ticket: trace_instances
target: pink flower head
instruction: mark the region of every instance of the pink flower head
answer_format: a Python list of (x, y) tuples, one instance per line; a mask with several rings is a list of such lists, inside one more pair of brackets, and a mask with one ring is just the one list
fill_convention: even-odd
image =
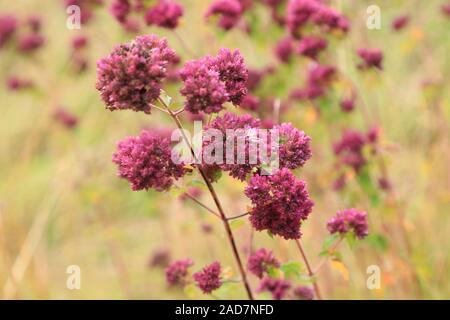
[[(208, 168), (212, 173), (216, 174), (218, 170), (228, 171), (231, 176), (242, 181), (246, 178), (248, 174), (252, 172), (253, 168), (257, 167), (258, 163), (250, 163), (249, 154), (250, 143), (247, 137), (251, 134), (249, 131), (260, 127), (260, 120), (256, 119), (249, 115), (243, 115), (239, 116), (233, 113), (226, 112), (224, 115), (216, 117), (210, 124), (204, 127), (205, 131), (212, 129), (219, 130), (222, 134), (224, 138), (223, 141), (207, 141), (211, 138), (205, 134), (203, 138), (204, 152), (203, 158), (205, 159), (208, 151), (207, 147), (212, 143), (216, 144), (219, 143), (223, 145), (224, 154), (220, 164), (207, 164), (202, 167)], [(245, 137), (245, 159), (244, 163), (239, 163), (238, 158), (238, 147), (236, 142), (234, 145), (233, 159), (226, 159), (226, 140), (228, 135), (227, 130), (229, 129), (236, 130), (240, 129), (241, 132), (236, 131), (236, 135), (241, 134)]]
[(175, 52), (168, 47), (166, 39), (160, 39), (154, 35), (137, 36), (138, 37), (130, 43), (119, 45), (107, 57), (100, 59), (97, 63), (97, 79), (96, 88), (100, 91), (102, 99), (110, 110), (130, 109), (136, 111), (142, 111), (146, 113), (150, 113), (151, 108), (150, 104), (159, 97), (161, 81), (167, 76), (167, 66), (175, 56)]
[(441, 10), (443, 14), (450, 18), (450, 3), (446, 3), (441, 6)]
[(166, 267), (169, 265), (170, 257), (170, 252), (166, 249), (157, 249), (152, 255), (149, 260), (148, 265), (150, 267)]
[(292, 54), (294, 50), (293, 39), (290, 37), (286, 37), (282, 39), (275, 45), (274, 52), (276, 56), (281, 62), (288, 63), (291, 59)]
[(245, 65), (243, 57), (238, 49), (233, 52), (227, 49), (221, 48), (214, 61), (212, 68), (218, 71), (220, 76), (220, 80), (224, 82), (230, 100), (234, 105), (239, 105), (243, 98), (247, 93), (247, 89), (246, 85), (248, 78), (248, 71)]
[(16, 31), (18, 26), (18, 22), (15, 16), (10, 14), (0, 14), (0, 48), (2, 48), (5, 43), (13, 36)]
[(197, 282), (197, 286), (201, 289), (203, 293), (208, 294), (217, 289), (222, 285), (221, 277), (220, 276), (221, 271), (221, 267), (220, 263), (216, 261), (209, 265), (204, 267), (201, 271), (193, 274), (193, 279)]
[(129, 0), (113, 0), (113, 1), (110, 8), (110, 12), (112, 16), (116, 18), (116, 20), (120, 22), (120, 23), (124, 23), (126, 21), (127, 17), (130, 13), (132, 8)]
[(269, 271), (269, 268), (278, 268), (280, 265), (279, 261), (274, 257), (273, 252), (264, 248), (260, 248), (250, 255), (248, 259), (248, 265), (247, 263), (248, 270), (256, 276), (261, 279), (265, 273)]
[(267, 230), (275, 235), (279, 235), (286, 239), (299, 239), (301, 235), (300, 229), (302, 220), (306, 220), (311, 212), (314, 203), (310, 198), (304, 181), (297, 179), (288, 169), (283, 168), (270, 175), (264, 176), (256, 175), (251, 178), (245, 190), (245, 194), (251, 200), (253, 207), (250, 213), (250, 221), (255, 229), (259, 231), (263, 230)]
[(59, 122), (64, 126), (69, 129), (72, 129), (76, 127), (78, 123), (78, 118), (66, 109), (62, 107), (57, 107), (54, 111), (53, 115), (55, 120)]
[(280, 141), (279, 150), (279, 166), (284, 168), (295, 169), (301, 167), (311, 158), (312, 154), (311, 148), (310, 144), (311, 138), (301, 131), (293, 127), (291, 123), (284, 123), (275, 126), (274, 129), (278, 129)]
[(183, 286), (186, 284), (187, 280), (188, 272), (188, 268), (193, 265), (193, 261), (190, 259), (185, 259), (183, 260), (178, 260), (170, 264), (165, 270), (166, 279), (167, 283), (171, 286)]
[(355, 106), (355, 97), (352, 93), (352, 95), (353, 96), (342, 99), (340, 103), (341, 110), (345, 112), (350, 112), (354, 110)]
[(179, 4), (174, 1), (170, 0), (160, 0), (157, 4), (148, 9), (145, 15), (145, 20), (148, 25), (156, 25), (160, 27), (171, 29), (175, 29), (178, 25), (179, 21), (183, 14), (183, 7)]
[(326, 48), (328, 44), (327, 40), (322, 38), (311, 36), (304, 36), (300, 41), (300, 42), (299, 46), (297, 50), (299, 54), (315, 59), (317, 58), (318, 54)]
[(215, 0), (211, 5), (205, 15), (206, 17), (215, 16), (215, 15), (219, 16), (218, 26), (225, 30), (229, 30), (237, 25), (240, 19), (243, 12), (243, 8), (241, 4), (238, 0)]
[(251, 94), (247, 94), (243, 99), (240, 104), (240, 107), (246, 110), (253, 111), (259, 110), (258, 109), (260, 105), (260, 100), (258, 97)]
[(368, 235), (368, 230), (367, 213), (364, 211), (359, 211), (355, 209), (345, 209), (336, 213), (336, 215), (327, 222), (327, 229), (331, 234), (336, 233), (344, 234), (351, 231), (360, 239), (362, 239)]
[(79, 50), (87, 46), (88, 42), (88, 38), (84, 35), (79, 35), (72, 38), (72, 47), (74, 51)]
[(36, 50), (43, 46), (45, 42), (45, 40), (43, 36), (37, 33), (31, 33), (23, 36), (19, 39), (18, 46), (18, 50), (22, 53), (26, 54)]
[(312, 100), (325, 95), (326, 89), (335, 78), (336, 74), (336, 69), (334, 66), (324, 65), (314, 62), (309, 68), (307, 77), (307, 81), (305, 87), (300, 89), (295, 89), (291, 94), (291, 98), (296, 99), (308, 99)]
[(289, 281), (282, 279), (276, 279), (265, 276), (260, 283), (260, 285), (258, 289), (258, 293), (259, 292), (269, 291), (272, 295), (273, 299), (278, 300), (280, 300), (284, 298), (290, 289), (291, 285)]
[(362, 48), (358, 50), (358, 54), (363, 61), (358, 65), (358, 68), (363, 69), (373, 68), (382, 69), (382, 65), (383, 55), (382, 51), (379, 49), (372, 49)]
[(289, 0), (287, 8), (287, 25), (291, 35), (298, 38), (300, 35), (300, 29), (310, 21), (314, 13), (318, 10), (320, 6), (320, 2), (316, 0)]
[(340, 30), (344, 32), (347, 32), (350, 26), (348, 19), (334, 9), (328, 7), (324, 5), (320, 5), (318, 9), (314, 14), (312, 20), (317, 25), (325, 27), (327, 31), (336, 30)]
[(314, 298), (314, 292), (312, 288), (308, 286), (298, 286), (298, 287), (294, 289), (294, 294), (298, 299), (303, 300), (313, 300)]
[(343, 134), (340, 140), (333, 145), (333, 148), (336, 155), (340, 156), (342, 163), (349, 166), (354, 168), (354, 170), (358, 172), (362, 166), (367, 162), (363, 154), (363, 148), (366, 143), (366, 137), (358, 131), (354, 130), (346, 130)]
[(158, 191), (164, 191), (169, 189), (172, 185), (174, 180), (183, 176), (187, 171), (182, 164), (177, 164), (172, 161), (171, 155), (170, 140), (157, 135), (149, 131), (143, 130), (139, 136), (127, 138), (117, 143), (117, 152), (113, 154), (113, 162), (118, 165), (118, 175), (122, 178), (126, 178), (130, 183), (133, 191), (152, 188)]
[(211, 57), (207, 57), (200, 59), (187, 62), (180, 72), (180, 76), (184, 85), (179, 92), (186, 97), (185, 108), (190, 112), (196, 114), (200, 112), (204, 112), (208, 114), (218, 112), (223, 109), (223, 103), (227, 102), (229, 97), (226, 88), (226, 84), (220, 79), (220, 75), (218, 71), (210, 67), (212, 58)]
[(392, 29), (396, 31), (399, 31), (405, 27), (406, 27), (409, 22), (410, 19), (408, 15), (402, 15), (395, 18), (392, 23)]
[(32, 87), (33, 85), (32, 81), (27, 79), (20, 78), (16, 76), (11, 76), (7, 78), (6, 83), (7, 88), (11, 91), (16, 91)]
[(33, 15), (28, 16), (26, 22), (32, 32), (39, 32), (41, 28), (42, 24), (41, 17), (33, 14)]

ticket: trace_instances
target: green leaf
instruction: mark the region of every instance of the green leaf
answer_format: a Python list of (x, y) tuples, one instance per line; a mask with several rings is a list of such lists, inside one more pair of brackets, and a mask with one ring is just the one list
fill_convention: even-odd
[(351, 249), (354, 249), (356, 245), (357, 241), (357, 239), (354, 233), (352, 232), (347, 232), (345, 235), (345, 239), (346, 239), (348, 244)]
[(337, 240), (340, 236), (340, 234), (338, 233), (334, 233), (325, 238), (325, 239), (322, 244), (322, 250), (328, 252), (328, 251)]
[(270, 266), (267, 271), (267, 272), (269, 276), (269, 277), (274, 278), (279, 278), (280, 276), (280, 271), (279, 269), (272, 266)]
[(369, 234), (365, 239), (365, 240), (369, 245), (378, 250), (382, 251), (386, 251), (389, 246), (388, 240), (382, 235), (380, 234)]
[(281, 272), (282, 270), (286, 278), (297, 277), (297, 278), (300, 277), (302, 269), (302, 264), (296, 261), (290, 261), (292, 262), (288, 262), (280, 266)]
[(242, 219), (235, 219), (230, 222), (230, 226), (232, 230), (236, 230), (241, 227), (245, 224), (245, 221)]
[(373, 206), (378, 206), (380, 202), (379, 192), (377, 187), (374, 184), (372, 180), (368, 169), (367, 166), (366, 167), (362, 169), (359, 173), (357, 177), (357, 179), (360, 185), (363, 190), (368, 196)]

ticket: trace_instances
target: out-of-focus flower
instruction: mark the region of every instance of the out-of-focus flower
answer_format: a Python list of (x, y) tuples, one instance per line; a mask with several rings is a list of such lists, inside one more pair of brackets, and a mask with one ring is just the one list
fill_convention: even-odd
[(291, 59), (292, 55), (294, 51), (294, 46), (293, 41), (291, 37), (286, 37), (282, 39), (275, 45), (274, 52), (276, 56), (281, 62), (288, 63)]
[(177, 27), (180, 19), (183, 14), (183, 7), (175, 1), (169, 0), (160, 0), (157, 4), (148, 9), (145, 15), (145, 20), (148, 25), (156, 25), (164, 28), (173, 29)]
[(345, 209), (337, 212), (335, 216), (330, 219), (327, 223), (327, 229), (331, 234), (336, 233), (344, 234), (351, 231), (360, 239), (362, 239), (368, 235), (368, 231), (367, 214), (365, 211), (359, 211), (355, 209)]
[(241, 17), (243, 12), (243, 8), (241, 4), (238, 0), (215, 0), (210, 6), (207, 11), (205, 15), (207, 18), (211, 16), (219, 16), (218, 25), (221, 28), (225, 30), (229, 30), (237, 25)]
[(202, 195), (202, 189), (201, 189), (197, 187), (189, 187), (186, 192), (180, 195), (179, 198), (181, 201), (185, 201), (189, 199), (189, 197), (187, 194), (187, 193), (191, 196), (197, 198)]
[(313, 36), (304, 36), (300, 41), (299, 48), (298, 46), (297, 52), (302, 55), (315, 59), (317, 58), (318, 54), (326, 48), (328, 44), (327, 40), (325, 39)]
[(315, 24), (325, 27), (326, 31), (336, 30), (340, 30), (343, 32), (348, 32), (350, 25), (348, 19), (334, 9), (321, 4), (313, 15), (312, 19)]
[(340, 105), (342, 111), (346, 112), (350, 112), (354, 110), (355, 106), (355, 95), (353, 94), (349, 97), (345, 98), (341, 100)]
[(249, 271), (259, 278), (261, 279), (266, 272), (268, 272), (270, 268), (278, 268), (280, 265), (279, 261), (274, 257), (273, 252), (264, 248), (260, 248), (253, 253), (249, 256), (247, 266)]
[(72, 49), (75, 50), (79, 50), (86, 47), (88, 43), (88, 38), (84, 35), (79, 35), (72, 38)]
[(2, 48), (7, 41), (12, 38), (12, 37), (16, 31), (18, 26), (18, 22), (15, 16), (11, 14), (0, 14), (0, 48)]
[(390, 191), (392, 189), (392, 185), (390, 181), (387, 177), (383, 176), (378, 179), (378, 184), (381, 189), (385, 191)]
[(69, 129), (72, 129), (76, 127), (78, 123), (78, 118), (66, 109), (62, 107), (59, 107), (55, 109), (53, 113), (54, 119), (60, 123), (65, 127)]
[(177, 164), (172, 161), (171, 154), (170, 141), (168, 138), (164, 138), (149, 131), (143, 130), (139, 136), (127, 138), (117, 143), (117, 151), (113, 156), (113, 162), (118, 165), (118, 175), (122, 178), (126, 178), (130, 183), (133, 191), (152, 188), (158, 191), (164, 191), (168, 189), (172, 186), (174, 180), (183, 176), (187, 171), (181, 163)]
[(325, 95), (326, 89), (335, 78), (337, 72), (335, 66), (326, 65), (322, 65), (315, 62), (310, 66), (308, 72), (307, 81), (305, 87), (300, 89), (299, 88), (295, 89), (291, 92), (291, 99), (308, 99), (312, 100)]
[(279, 235), (286, 239), (299, 239), (301, 235), (300, 229), (302, 220), (306, 220), (311, 212), (314, 203), (310, 198), (304, 181), (297, 179), (288, 169), (283, 168), (270, 175), (264, 176), (256, 175), (251, 178), (245, 190), (246, 196), (250, 198), (253, 206), (250, 212), (250, 221), (255, 229), (259, 231), (263, 230), (267, 230), (275, 235)]
[(443, 14), (450, 18), (450, 3), (446, 3), (441, 6), (441, 10)]
[(190, 259), (186, 259), (182, 260), (178, 260), (170, 264), (165, 270), (166, 279), (167, 283), (171, 286), (184, 286), (187, 282), (188, 271), (189, 267), (193, 265), (193, 261)]
[(18, 50), (22, 53), (27, 54), (36, 50), (43, 46), (45, 42), (45, 40), (43, 36), (37, 33), (32, 33), (24, 35), (18, 40)]
[(29, 27), (30, 27), (31, 31), (36, 33), (40, 31), (42, 24), (42, 22), (40, 16), (36, 15), (31, 15), (27, 18), (26, 22)]
[(7, 88), (11, 91), (16, 91), (32, 87), (33, 85), (32, 81), (27, 79), (20, 78), (16, 76), (11, 76), (6, 79), (6, 84)]
[(278, 300), (280, 300), (284, 298), (290, 289), (292, 284), (288, 281), (283, 279), (276, 279), (265, 276), (260, 283), (258, 290), (258, 292), (260, 292), (269, 291), (272, 295), (273, 299)]
[(197, 282), (197, 286), (201, 289), (203, 293), (208, 294), (217, 289), (222, 285), (221, 277), (220, 276), (221, 271), (221, 267), (220, 263), (216, 261), (209, 265), (204, 267), (201, 271), (193, 274), (193, 279)]
[(313, 300), (314, 298), (314, 292), (312, 288), (308, 286), (299, 286), (294, 289), (294, 294), (298, 299), (303, 300)]
[(376, 68), (381, 70), (382, 68), (383, 53), (380, 49), (376, 49), (360, 48), (357, 53), (363, 61), (358, 65), (358, 68), (363, 69)]
[(287, 26), (292, 36), (296, 37), (300, 37), (300, 30), (312, 17), (314, 13), (318, 10), (320, 6), (320, 2), (316, 0), (289, 0), (287, 8)]
[(402, 29), (408, 24), (410, 19), (408, 15), (403, 15), (396, 17), (393, 21), (391, 27), (392, 25), (392, 29), (396, 31), (400, 31)]
[(175, 58), (175, 52), (169, 48), (166, 39), (160, 39), (154, 35), (146, 35), (138, 37), (130, 43), (120, 45), (115, 48), (110, 55), (97, 61), (97, 80), (96, 87), (100, 92), (102, 98), (108, 109), (113, 110), (128, 109), (150, 113), (151, 108), (150, 104), (159, 97), (161, 81), (166, 77), (168, 64)]
[(114, 0), (111, 4), (110, 11), (111, 15), (116, 18), (116, 20), (122, 23), (124, 22), (131, 11), (131, 5), (129, 1), (130, 0)]
[(260, 104), (260, 100), (258, 97), (251, 94), (247, 94), (243, 99), (240, 104), (240, 107), (246, 110), (252, 111), (256, 111), (259, 108)]
[(342, 163), (351, 167), (358, 173), (363, 165), (367, 162), (363, 154), (363, 148), (366, 143), (366, 137), (358, 131), (354, 130), (346, 130), (343, 134), (340, 140), (333, 145), (334, 153), (339, 156)]
[(150, 267), (160, 267), (165, 268), (169, 265), (170, 259), (170, 254), (169, 250), (165, 249), (159, 249), (154, 252), (151, 256), (149, 260), (148, 265)]

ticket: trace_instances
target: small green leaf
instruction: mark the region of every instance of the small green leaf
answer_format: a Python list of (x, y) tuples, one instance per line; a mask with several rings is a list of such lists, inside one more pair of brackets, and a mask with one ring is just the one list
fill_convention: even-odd
[(328, 252), (328, 251), (339, 237), (340, 237), (340, 234), (338, 233), (334, 233), (325, 238), (325, 239), (322, 244), (322, 250)]
[(369, 245), (378, 250), (382, 251), (386, 251), (389, 246), (388, 240), (382, 235), (380, 234), (369, 234), (365, 239), (365, 240)]
[(172, 100), (172, 99), (165, 91), (161, 89), (160, 92), (160, 98), (164, 103), (167, 107), (170, 107)]
[(346, 239), (348, 244), (351, 249), (354, 249), (356, 245), (357, 241), (357, 239), (354, 233), (352, 232), (347, 232), (345, 236), (345, 240)]
[(242, 219), (235, 219), (230, 222), (230, 226), (232, 230), (236, 230), (241, 227), (245, 224), (245, 221)]
[(302, 269), (302, 265), (299, 262), (293, 261), (289, 262), (288, 262), (282, 265), (281, 266), (280, 268), (283, 272), (286, 278), (296, 277), (298, 278), (301, 274)]
[(269, 276), (269, 277), (274, 278), (279, 278), (280, 276), (280, 271), (279, 269), (272, 266), (270, 266), (267, 271), (267, 272)]

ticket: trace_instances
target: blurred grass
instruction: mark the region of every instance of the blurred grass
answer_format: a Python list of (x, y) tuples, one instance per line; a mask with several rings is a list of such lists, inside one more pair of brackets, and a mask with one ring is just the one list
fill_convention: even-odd
[[(106, 112), (95, 88), (95, 61), (108, 53), (115, 44), (130, 40), (134, 35), (126, 35), (103, 7), (96, 11), (96, 19), (80, 31), (89, 36), (90, 69), (79, 76), (68, 69), (70, 38), (78, 32), (66, 29), (64, 7), (57, 1), (23, 1), (0, 3), (0, 12), (13, 12), (23, 17), (32, 13), (42, 14), (47, 45), (32, 58), (15, 56), (12, 51), (0, 51), (1, 79), (12, 73), (32, 78), (39, 88), (29, 93), (10, 93), (1, 84), (0, 156), (0, 286), (5, 287), (13, 265), (32, 227), (40, 215), (48, 215), (41, 238), (32, 240), (36, 247), (13, 296), (17, 298), (83, 299), (90, 298), (128, 298), (149, 299), (193, 297), (204, 298), (196, 289), (189, 288), (185, 293), (166, 288), (163, 270), (147, 268), (148, 260), (153, 251), (162, 247), (170, 249), (173, 258), (191, 257), (195, 262), (194, 269), (218, 259), (238, 277), (221, 224), (190, 203), (181, 203), (171, 193), (131, 192), (126, 182), (118, 179), (111, 158), (117, 140), (136, 134), (144, 127), (158, 127), (171, 122), (156, 112), (151, 116), (130, 112)], [(440, 0), (427, 1), (393, 1), (381, 3), (383, 23), (382, 30), (366, 30), (365, 22), (367, 2), (333, 1), (352, 19), (352, 31), (348, 37), (335, 42), (336, 51), (327, 53), (327, 63), (336, 63), (341, 71), (353, 79), (363, 94), (372, 121), (383, 126), (383, 143), (389, 147), (388, 165), (413, 245), (413, 262), (419, 273), (426, 298), (449, 298), (450, 194), (450, 134), (449, 59), (450, 43), (449, 22), (439, 12)], [(338, 271), (327, 266), (320, 275), (320, 284), (326, 298), (415, 298), (408, 282), (411, 276), (401, 236), (398, 232), (396, 209), (389, 197), (384, 196), (376, 208), (354, 182), (349, 185), (349, 192), (339, 195), (330, 189), (334, 172), (331, 144), (347, 126), (364, 129), (366, 125), (360, 111), (339, 118), (333, 113), (317, 119), (311, 106), (299, 104), (283, 115), (283, 120), (289, 120), (312, 136), (314, 157), (301, 173), (308, 183), (315, 205), (313, 213), (303, 227), (305, 246), (315, 265), (319, 260), (321, 242), (326, 236), (325, 222), (336, 210), (351, 206), (367, 210), (371, 220), (371, 232), (382, 234), (388, 239), (388, 249), (384, 251), (364, 242), (353, 251), (344, 245), (341, 253), (351, 275), (346, 282)], [(280, 30), (270, 30), (267, 11), (258, 7), (257, 14), (262, 17), (259, 36), (253, 39), (238, 31), (218, 35), (214, 27), (202, 20), (209, 1), (182, 1), (187, 12), (177, 32), (198, 55), (213, 53), (220, 47), (240, 48), (249, 66), (261, 68), (274, 61), (270, 45), (284, 34)], [(355, 49), (362, 46), (381, 47), (385, 54), (384, 70), (379, 74), (361, 75), (355, 69)], [(224, 176), (218, 186), (220, 196), (230, 216), (244, 211), (248, 203), (242, 193), (243, 185)], [(270, 238), (264, 233), (255, 233), (254, 245), (273, 248), (282, 261), (299, 260), (294, 244)], [(63, 105), (80, 118), (79, 126), (72, 132), (52, 121), (51, 113), (55, 105)], [(296, 66), (284, 67), (281, 95), (301, 83), (306, 65), (299, 60)], [(366, 267), (371, 264), (379, 264), (383, 272), (382, 290), (370, 291), (366, 288)], [(191, 58), (173, 33), (157, 28), (145, 28), (143, 32), (167, 36), (171, 46), (186, 59)], [(81, 266), (81, 290), (68, 290), (66, 268), (73, 264)], [(411, 25), (400, 33), (392, 33), (388, 25), (394, 16), (405, 13), (412, 14)], [(244, 296), (240, 284), (227, 284), (216, 296), (235, 298)], [(250, 238), (248, 221), (236, 229), (238, 243), (245, 250)], [(201, 230), (202, 220), (212, 224), (215, 232), (205, 235)], [(425, 92), (421, 86), (429, 79), (439, 83)], [(442, 95), (436, 104), (433, 98), (439, 90)], [(206, 194), (202, 199), (212, 205)]]

